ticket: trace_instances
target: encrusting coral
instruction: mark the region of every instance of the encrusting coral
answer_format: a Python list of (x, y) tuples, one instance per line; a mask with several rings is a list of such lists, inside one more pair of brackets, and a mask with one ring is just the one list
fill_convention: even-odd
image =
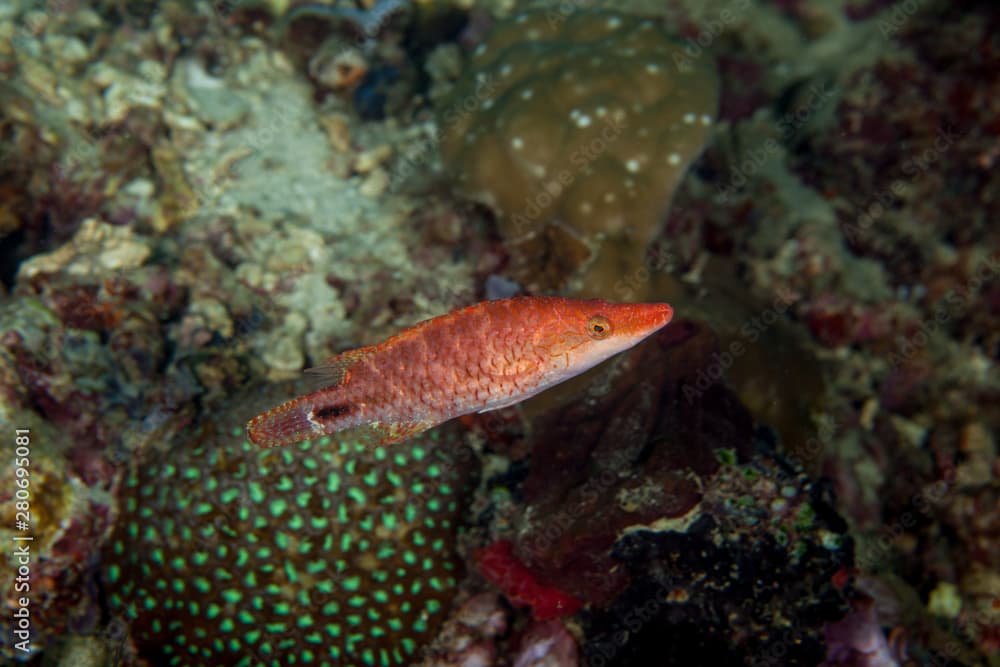
[(672, 194), (691, 161), (700, 153), (715, 118), (719, 86), (714, 65), (706, 56), (692, 58), (652, 20), (603, 10), (579, 10), (563, 16), (537, 10), (523, 12), (498, 24), (471, 57), (464, 76), (439, 106), (442, 156), (462, 193), (489, 205), (498, 212), (500, 229), (521, 265), (519, 279), (534, 286), (558, 286), (583, 272), (582, 285), (570, 285), (591, 296), (611, 296), (601, 285), (613, 285), (628, 266), (641, 260), (646, 246), (659, 232)]
[(456, 517), (472, 460), (467, 451), (449, 443), (446, 429), (374, 452), (352, 443), (331, 443), (327, 437), (277, 450), (262, 450), (246, 440), (243, 424), (247, 412), (296, 388), (278, 385), (238, 408), (219, 412), (234, 419), (208, 420), (170, 452), (158, 452), (132, 470), (122, 484), (121, 512), (103, 558), (103, 578), (113, 613), (127, 615), (138, 654), (155, 665), (409, 664), (449, 610), (458, 566), (453, 550)]

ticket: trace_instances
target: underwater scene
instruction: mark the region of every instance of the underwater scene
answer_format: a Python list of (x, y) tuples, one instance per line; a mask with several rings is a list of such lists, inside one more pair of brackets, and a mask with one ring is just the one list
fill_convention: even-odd
[(0, 665), (42, 667), (671, 667), (675, 666), (1000, 667), (1000, 5), (991, 0), (0, 0), (0, 607)]

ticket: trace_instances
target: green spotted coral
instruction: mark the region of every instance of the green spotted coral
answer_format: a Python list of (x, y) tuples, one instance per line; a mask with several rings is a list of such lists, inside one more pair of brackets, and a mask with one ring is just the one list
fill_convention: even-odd
[[(131, 634), (141, 656), (154, 665), (396, 665), (409, 663), (448, 611), (458, 564), (452, 552), (460, 495), (465, 487), (468, 453), (437, 431), (389, 448), (369, 450), (356, 443), (316, 439), (278, 450), (262, 450), (248, 442), (240, 425), (256, 406), (248, 406), (224, 429), (207, 424), (153, 463), (141, 463), (124, 479), (120, 513), (103, 558), (103, 577), (112, 611), (130, 619)], [(274, 395), (259, 398), (262, 406), (274, 401)]]

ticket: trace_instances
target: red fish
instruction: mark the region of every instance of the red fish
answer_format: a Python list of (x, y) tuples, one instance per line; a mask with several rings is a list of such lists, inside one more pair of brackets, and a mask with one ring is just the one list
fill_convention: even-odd
[(494, 410), (513, 405), (587, 370), (644, 339), (670, 322), (674, 310), (667, 304), (617, 304), (599, 300), (580, 300), (557, 297), (520, 297), (484, 302), (418, 323), (381, 343), (336, 355), (311, 372), (330, 382), (328, 386), (285, 403), (251, 419), (247, 426), (249, 439), (260, 446), (275, 447), (338, 432), (378, 447), (400, 441), (463, 414)]

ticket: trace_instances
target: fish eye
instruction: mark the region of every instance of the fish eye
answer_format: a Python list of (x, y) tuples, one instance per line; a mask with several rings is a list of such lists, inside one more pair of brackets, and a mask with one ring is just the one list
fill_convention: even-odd
[(604, 315), (594, 315), (589, 318), (586, 325), (587, 331), (590, 337), (596, 340), (600, 340), (608, 337), (612, 331), (612, 327), (610, 322)]

